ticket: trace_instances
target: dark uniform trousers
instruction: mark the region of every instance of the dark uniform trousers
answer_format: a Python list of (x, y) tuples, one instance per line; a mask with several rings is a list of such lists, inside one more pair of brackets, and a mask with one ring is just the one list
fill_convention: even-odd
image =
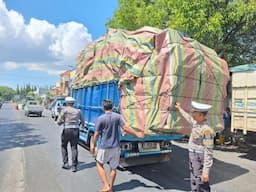
[(201, 177), (203, 169), (204, 155), (203, 153), (189, 152), (190, 168), (190, 172), (191, 186), (192, 192), (210, 192), (210, 187), (209, 182), (201, 182)]
[(68, 155), (67, 146), (69, 142), (70, 142), (72, 154), (72, 166), (77, 166), (78, 162), (78, 151), (77, 147), (79, 138), (79, 129), (77, 128), (64, 128), (61, 137), (61, 145), (62, 151), (63, 163), (68, 163)]

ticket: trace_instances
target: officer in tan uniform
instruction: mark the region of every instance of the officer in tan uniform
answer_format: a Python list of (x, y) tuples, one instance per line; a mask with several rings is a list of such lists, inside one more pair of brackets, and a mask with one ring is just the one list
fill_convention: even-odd
[(181, 108), (180, 103), (176, 103), (176, 107), (180, 112), (183, 117), (188, 121), (192, 128), (191, 133), (189, 140), (189, 152), (190, 170), (191, 184), (191, 188), (193, 192), (210, 192), (209, 177), (209, 172), (211, 167), (213, 163), (213, 153), (214, 133), (213, 129), (210, 127), (206, 117), (208, 111), (211, 107), (210, 105), (199, 103), (192, 101), (192, 116), (190, 115)]
[(72, 154), (72, 166), (71, 168), (73, 172), (77, 172), (78, 156), (78, 151), (77, 146), (79, 138), (79, 131), (80, 123), (83, 127), (84, 125), (84, 120), (83, 118), (80, 110), (73, 107), (75, 100), (74, 98), (70, 97), (66, 97), (65, 100), (67, 106), (66, 108), (62, 110), (61, 114), (57, 122), (59, 126), (60, 125), (63, 125), (63, 131), (61, 137), (61, 147), (62, 152), (63, 164), (62, 168), (65, 169), (69, 169), (68, 159), (68, 155), (67, 146), (70, 141), (70, 143)]

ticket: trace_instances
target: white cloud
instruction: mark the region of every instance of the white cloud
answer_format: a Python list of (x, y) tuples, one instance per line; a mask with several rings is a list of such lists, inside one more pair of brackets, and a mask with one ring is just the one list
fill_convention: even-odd
[(32, 18), (31, 17), (29, 24), (26, 26), (25, 31), (32, 43), (34, 43), (37, 45), (39, 45), (45, 41), (46, 41), (47, 38), (52, 38), (52, 33), (54, 33), (56, 29), (54, 25), (48, 23), (47, 21), (43, 20), (39, 20)]
[(4, 64), (4, 68), (7, 70), (13, 70), (19, 68), (19, 65), (14, 62), (7, 62)]
[[(91, 39), (91, 35), (88, 35), (87, 29), (84, 28), (82, 24), (79, 24), (75, 22), (70, 22), (63, 24), (59, 25), (58, 30), (54, 31), (53, 34), (54, 38), (54, 42), (49, 48), (55, 56), (60, 58), (63, 57), (72, 57), (75, 55), (77, 55), (80, 50), (85, 46), (84, 42), (81, 41), (81, 39)], [(76, 47), (80, 47), (79, 51)]]
[(54, 75), (58, 75), (64, 71), (62, 70), (56, 70), (51, 68), (50, 69), (48, 65), (44, 64), (39, 65), (34, 63), (29, 63), (22, 65), (32, 71), (47, 71), (48, 74)]
[(78, 54), (92, 39), (91, 34), (89, 34), (87, 28), (82, 25), (82, 24), (74, 22), (63, 23), (57, 26), (54, 25), (44, 20), (39, 20), (35, 18), (31, 18), (29, 22), (26, 24), (22, 15), (14, 10), (8, 10), (3, 0), (0, 0), (0, 63), (4, 63), (4, 68), (8, 70), (12, 70), (25, 67), (29, 69), (29, 70), (44, 71), (50, 74), (57, 74), (64, 70), (68, 69), (68, 65), (75, 65), (75, 59)]
[(51, 67), (45, 63), (39, 63), (41, 64), (35, 63), (21, 63), (9, 62), (5, 62), (4, 65), (4, 69), (9, 70), (7, 71), (14, 70), (15, 70), (19, 68), (25, 68), (30, 71), (42, 71), (46, 72), (51, 75), (58, 75), (64, 71), (65, 70), (57, 70)]

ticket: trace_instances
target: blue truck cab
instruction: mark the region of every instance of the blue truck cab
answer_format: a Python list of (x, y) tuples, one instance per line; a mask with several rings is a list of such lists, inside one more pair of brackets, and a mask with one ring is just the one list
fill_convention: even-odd
[[(93, 136), (95, 129), (95, 124), (98, 117), (104, 113), (102, 105), (104, 99), (108, 99), (112, 100), (113, 104), (113, 111), (119, 113), (120, 99), (121, 95), (118, 86), (118, 80), (107, 82), (101, 83), (91, 86), (87, 86), (80, 88), (72, 90), (72, 95), (76, 100), (75, 107), (80, 109), (82, 113), (85, 120), (85, 127), (80, 129), (80, 141), (89, 148), (93, 140)], [(145, 164), (167, 161), (169, 159), (171, 151), (171, 141), (179, 139), (184, 136), (177, 134), (156, 134), (158, 133), (148, 136), (141, 139), (129, 135), (121, 136), (121, 149), (120, 166), (124, 167)]]

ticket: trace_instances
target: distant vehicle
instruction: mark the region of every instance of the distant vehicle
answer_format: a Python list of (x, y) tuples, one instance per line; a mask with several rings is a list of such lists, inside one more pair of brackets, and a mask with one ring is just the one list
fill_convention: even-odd
[(66, 107), (65, 98), (57, 98), (53, 104), (52, 103), (51, 110), (51, 114), (52, 118), (56, 121), (58, 118), (62, 109), (64, 109)]
[(35, 98), (30, 96), (28, 96), (27, 98), (26, 96), (26, 101), (33, 100), (35, 100)]
[(22, 107), (20, 108), (25, 109), (25, 107), (28, 101), (34, 101), (36, 100), (32, 97), (26, 97), (24, 101), (23, 101), (21, 105)]
[(58, 97), (56, 98), (49, 104), (48, 109), (51, 110), (52, 110), (52, 109), (55, 105), (57, 101), (65, 101), (65, 97)]
[(40, 105), (39, 105), (38, 101), (33, 100), (29, 100), (29, 102), (28, 100), (24, 108), (25, 112), (25, 116), (29, 116), (28, 117), (32, 114), (39, 115), (37, 116), (41, 117), (43, 112), (43, 107)]

